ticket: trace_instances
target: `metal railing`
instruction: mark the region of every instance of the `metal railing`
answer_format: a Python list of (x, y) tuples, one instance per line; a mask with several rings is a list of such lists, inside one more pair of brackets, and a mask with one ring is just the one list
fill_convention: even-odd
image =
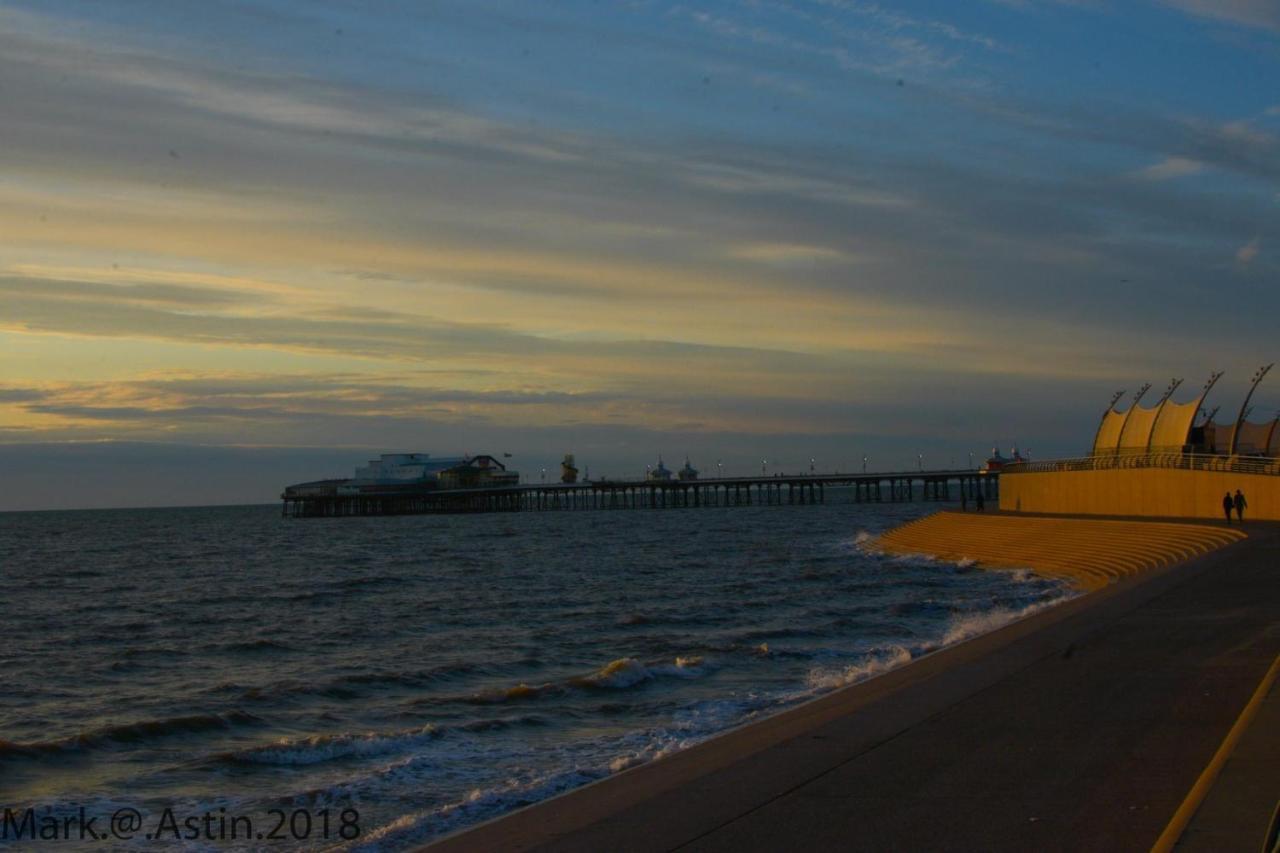
[(1007, 474), (1152, 468), (1213, 471), (1218, 472), (1280, 476), (1280, 459), (1273, 457), (1184, 453), (1170, 450), (1167, 452), (1112, 453), (1065, 459), (1022, 462), (1007, 464), (1000, 471)]

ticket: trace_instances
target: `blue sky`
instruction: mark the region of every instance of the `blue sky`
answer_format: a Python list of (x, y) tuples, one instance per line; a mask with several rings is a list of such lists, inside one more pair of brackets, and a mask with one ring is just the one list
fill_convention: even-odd
[[(242, 448), (244, 477), (194, 500), (269, 500), (287, 472), (263, 465), (263, 449), (291, 448), (354, 464), (372, 449), (516, 453), (517, 466), (533, 472), (571, 450), (601, 474), (639, 470), (659, 454), (748, 465), (763, 454), (801, 468), (815, 455), (837, 468), (869, 453), (887, 467), (912, 464), (920, 451), (943, 462), (1016, 440), (1045, 456), (1081, 453), (1112, 390), (1184, 375), (1191, 390), (1214, 368), (1229, 371), (1217, 393), (1231, 410), (1255, 366), (1274, 359), (1280, 210), (1280, 6), (1263, 0), (826, 2), (53, 3), (0, 8), (0, 141), (0, 295), (0, 459), (76, 458), (105, 503), (120, 503), (119, 472), (146, 445), (208, 448), (223, 473)], [(133, 503), (154, 503), (140, 478)], [(1262, 389), (1258, 412), (1280, 403)]]

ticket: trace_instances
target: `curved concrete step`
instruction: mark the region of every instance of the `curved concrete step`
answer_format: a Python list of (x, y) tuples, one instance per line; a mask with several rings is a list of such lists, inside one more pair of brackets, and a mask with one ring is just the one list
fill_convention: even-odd
[(1246, 537), (1238, 528), (1167, 522), (1125, 521), (1059, 517), (1053, 518), (999, 514), (985, 515), (950, 512), (940, 512), (890, 530), (865, 546), (896, 555), (926, 555), (949, 560), (971, 559), (982, 568), (1026, 568), (1047, 576), (1069, 578), (1082, 587), (1091, 589), (1148, 570), (1198, 556)]

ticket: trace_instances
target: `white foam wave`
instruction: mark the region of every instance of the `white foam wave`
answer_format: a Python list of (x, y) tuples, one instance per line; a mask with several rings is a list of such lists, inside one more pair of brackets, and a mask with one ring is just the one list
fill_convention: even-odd
[(894, 646), (888, 649), (874, 653), (858, 663), (838, 669), (822, 668), (811, 670), (806, 677), (806, 684), (811, 690), (824, 691), (846, 686), (859, 682), (909, 663), (914, 658), (911, 650), (901, 646)]
[(900, 553), (902, 554), (888, 555), (888, 562), (892, 564), (907, 565), (933, 565), (939, 562), (939, 558), (933, 555), (925, 553)]
[(682, 678), (698, 678), (706, 673), (707, 666), (703, 658), (699, 656), (678, 656), (672, 664), (661, 664), (648, 667), (649, 671), (655, 676), (670, 676)]
[(293, 740), (283, 738), (271, 744), (247, 749), (230, 754), (231, 760), (260, 764), (304, 766), (346, 757), (369, 757), (404, 751), (436, 739), (441, 735), (441, 730), (432, 724), (420, 728), (390, 733), (375, 733), (319, 735)]
[(857, 683), (904, 665), (921, 656), (989, 633), (1059, 603), (1069, 595), (1036, 602), (1020, 608), (1000, 607), (974, 614), (959, 616), (952, 620), (938, 639), (910, 647), (897, 645), (873, 652), (858, 662), (841, 668), (822, 667), (811, 670), (806, 677), (806, 684), (813, 692), (822, 692)]
[(1056, 598), (1052, 600), (1037, 602), (1021, 608), (999, 608), (954, 619), (936, 646), (940, 648), (948, 646), (983, 635), (1012, 623), (1060, 602), (1062, 598)]
[(650, 679), (654, 677), (653, 673), (643, 664), (633, 658), (620, 658), (611, 662), (595, 673), (585, 678), (584, 682), (598, 686), (619, 689), (624, 689)]
[(474, 789), (461, 800), (426, 811), (404, 815), (373, 830), (353, 844), (330, 849), (366, 853), (407, 849), (466, 825), (475, 823), (522, 805), (547, 799), (607, 775), (607, 771), (574, 769), (525, 781), (516, 780), (488, 789)]

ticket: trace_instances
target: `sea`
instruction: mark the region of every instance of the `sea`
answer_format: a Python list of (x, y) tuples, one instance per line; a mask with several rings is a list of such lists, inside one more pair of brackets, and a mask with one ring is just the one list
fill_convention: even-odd
[[(678, 751), (725, 731), (899, 666), (1064, 600), (1073, 590), (1025, 571), (987, 571), (923, 557), (888, 557), (866, 547), (877, 532), (937, 509), (937, 504), (854, 504), (835, 489), (821, 505), (285, 520), (277, 506), (0, 513), (0, 811), (0, 849), (29, 849), (24, 829), (61, 832), (59, 849), (264, 849), (402, 850)], [(75, 836), (86, 821), (93, 835)]]

